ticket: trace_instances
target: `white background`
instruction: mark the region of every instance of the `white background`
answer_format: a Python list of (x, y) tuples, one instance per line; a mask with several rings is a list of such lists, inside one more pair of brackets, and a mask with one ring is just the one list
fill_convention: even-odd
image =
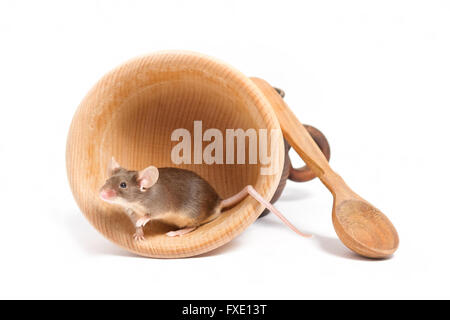
[[(440, 1), (78, 1), (4, 1), (0, 2), (0, 242), (0, 298), (225, 298), (290, 298), (449, 298), (449, 235), (450, 219), (448, 189), (450, 81), (450, 1)], [(317, 126), (327, 135), (332, 149), (331, 165), (352, 188), (388, 215), (398, 229), (401, 241), (399, 249), (392, 259), (381, 261), (365, 260), (353, 254), (338, 241), (331, 223), (332, 197), (320, 181), (298, 184), (290, 182), (277, 206), (296, 226), (315, 235), (312, 240), (300, 238), (271, 216), (258, 221), (237, 238), (220, 249), (196, 258), (171, 260), (141, 258), (128, 253), (106, 240), (85, 220), (72, 197), (65, 173), (65, 142), (71, 119), (79, 103), (87, 92), (106, 72), (132, 57), (162, 49), (188, 49), (208, 54), (231, 64), (247, 75), (260, 77), (286, 90), (286, 100), (302, 122)]]

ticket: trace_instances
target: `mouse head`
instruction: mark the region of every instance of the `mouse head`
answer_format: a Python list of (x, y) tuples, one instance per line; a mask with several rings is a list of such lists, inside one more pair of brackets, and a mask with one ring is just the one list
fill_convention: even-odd
[(150, 166), (140, 171), (131, 171), (121, 167), (114, 158), (112, 158), (108, 167), (107, 173), (109, 178), (108, 178), (103, 186), (100, 190), (100, 195), (101, 199), (107, 202), (126, 206), (130, 203), (137, 202), (149, 188), (151, 188), (157, 181), (159, 176), (159, 172), (157, 168), (153, 166)]

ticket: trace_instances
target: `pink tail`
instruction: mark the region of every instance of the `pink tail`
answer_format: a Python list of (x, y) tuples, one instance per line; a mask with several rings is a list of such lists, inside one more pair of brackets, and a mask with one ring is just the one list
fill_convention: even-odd
[(252, 197), (277, 216), (290, 228), (295, 232), (300, 235), (304, 237), (312, 237), (312, 235), (306, 234), (301, 232), (286, 219), (271, 203), (267, 201), (250, 185), (248, 185), (241, 191), (235, 195), (227, 199), (223, 200), (220, 205), (221, 209), (233, 206), (240, 202), (248, 195), (252, 196)]

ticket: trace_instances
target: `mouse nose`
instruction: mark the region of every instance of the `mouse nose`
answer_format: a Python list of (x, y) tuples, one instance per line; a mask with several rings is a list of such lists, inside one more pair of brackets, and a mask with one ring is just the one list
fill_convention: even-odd
[(102, 190), (100, 193), (100, 197), (105, 200), (110, 200), (110, 199), (115, 197), (116, 196), (116, 192), (114, 190), (108, 189), (106, 190)]

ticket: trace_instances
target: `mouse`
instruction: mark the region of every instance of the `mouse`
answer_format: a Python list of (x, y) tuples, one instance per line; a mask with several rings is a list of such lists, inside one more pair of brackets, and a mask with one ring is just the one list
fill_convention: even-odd
[(290, 228), (298, 234), (305, 237), (312, 237), (300, 231), (287, 220), (271, 203), (267, 201), (250, 185), (245, 186), (240, 192), (226, 199), (222, 199), (211, 185), (203, 178), (196, 173), (190, 170), (172, 167), (166, 167), (158, 168), (151, 165), (139, 171), (124, 169), (113, 157), (108, 165), (107, 174), (108, 178), (100, 190), (99, 195), (102, 200), (108, 203), (121, 206), (135, 227), (134, 240), (139, 241), (145, 240), (143, 227), (151, 220), (158, 220), (164, 223), (175, 226), (177, 230), (167, 232), (166, 235), (170, 237), (182, 236), (193, 231), (200, 226), (214, 220), (226, 209), (235, 206), (248, 196), (252, 197), (277, 216)]

